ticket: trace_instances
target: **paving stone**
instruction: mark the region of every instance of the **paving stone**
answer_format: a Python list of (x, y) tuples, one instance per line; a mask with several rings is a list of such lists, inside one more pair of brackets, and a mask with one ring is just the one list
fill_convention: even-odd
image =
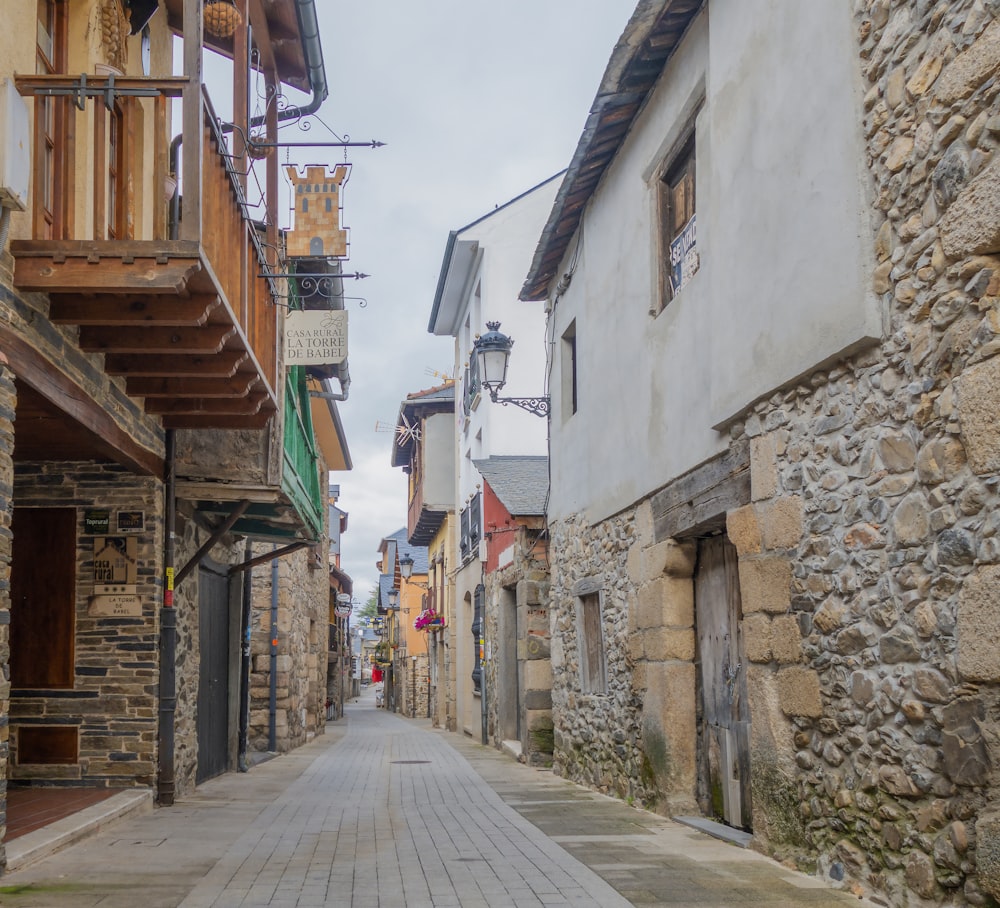
[(724, 908), (743, 904), (839, 906), (868, 904), (797, 874), (757, 854), (727, 845), (657, 816), (518, 763), (465, 737), (431, 729), (426, 721), (404, 719), (375, 708), (372, 696), (350, 706), (345, 717), (308, 745), (254, 768), (249, 774), (230, 774), (208, 782), (170, 808), (128, 819), (25, 870), (7, 875), (0, 883), (21, 891), (2, 895), (3, 908), (135, 908), (135, 892), (143, 891), (142, 908), (225, 908), (232, 905), (260, 908), (478, 908), (545, 906), (623, 908), (630, 904)]

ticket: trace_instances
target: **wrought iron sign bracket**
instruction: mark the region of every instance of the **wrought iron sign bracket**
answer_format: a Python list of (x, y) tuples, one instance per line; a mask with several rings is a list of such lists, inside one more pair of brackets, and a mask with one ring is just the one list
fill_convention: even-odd
[(533, 414), (542, 417), (548, 416), (550, 409), (550, 397), (515, 398), (509, 397), (504, 398), (491, 396), (491, 401), (505, 405), (512, 404)]

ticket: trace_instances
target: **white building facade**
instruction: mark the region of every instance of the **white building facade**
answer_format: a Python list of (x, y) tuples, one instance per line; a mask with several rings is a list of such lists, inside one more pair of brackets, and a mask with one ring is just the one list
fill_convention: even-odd
[(450, 639), (455, 655), (455, 729), (480, 737), (482, 733), (481, 672), (477, 658), (488, 657), (480, 624), (473, 630), (478, 605), (482, 612), (484, 547), (482, 516), (482, 479), (473, 462), (498, 454), (546, 454), (546, 421), (517, 407), (492, 404), (471, 367), (474, 340), (486, 330), (486, 321), (500, 321), (504, 332), (515, 339), (505, 396), (537, 396), (543, 393), (545, 380), (544, 315), (538, 308), (518, 302), (518, 291), (544, 220), (551, 208), (559, 180), (552, 178), (449, 236), (428, 328), (432, 334), (455, 337), (455, 454), (456, 550), (453, 563), (459, 566), (454, 579), (454, 620)]

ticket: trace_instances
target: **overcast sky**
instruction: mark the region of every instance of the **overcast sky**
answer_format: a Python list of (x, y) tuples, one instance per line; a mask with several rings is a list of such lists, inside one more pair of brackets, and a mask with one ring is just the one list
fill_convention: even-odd
[[(383, 149), (350, 149), (351, 175), (343, 195), (343, 223), (350, 231), (350, 257), (343, 270), (370, 273), (368, 280), (346, 282), (346, 294), (366, 298), (366, 307), (349, 299), (349, 363), (352, 382), (349, 401), (339, 404), (355, 469), (330, 475), (341, 488), (340, 506), (349, 513), (349, 529), (343, 540), (342, 567), (355, 581), (355, 597), (363, 603), (376, 581), (379, 540), (406, 525), (407, 494), (404, 474), (390, 467), (392, 434), (375, 432), (376, 423), (394, 424), (405, 394), (436, 385), (453, 366), (453, 339), (430, 336), (427, 325), (449, 231), (467, 224), (568, 167), (609, 56), (635, 5), (635, 0), (423, 0), (356, 0), (352, 3), (317, 0), (330, 95), (319, 115), (329, 127), (355, 141), (376, 139), (387, 143)], [(342, 151), (291, 149), (293, 164), (343, 162)]]

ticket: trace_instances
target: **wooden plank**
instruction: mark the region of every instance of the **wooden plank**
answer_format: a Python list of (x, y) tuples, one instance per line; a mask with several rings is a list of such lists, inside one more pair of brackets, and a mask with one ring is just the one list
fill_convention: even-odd
[(108, 354), (105, 358), (105, 369), (109, 374), (118, 375), (157, 377), (232, 377), (247, 358), (246, 351), (224, 351), (214, 355), (160, 355), (150, 356), (138, 354)]
[(107, 326), (126, 326), (131, 325), (195, 327), (205, 324), (210, 314), (220, 303), (218, 296), (200, 295), (187, 298), (159, 294), (149, 297), (127, 294), (86, 296), (66, 294), (51, 294), (49, 319), (56, 324)]
[(159, 477), (163, 475), (163, 460), (160, 455), (144, 447), (129, 435), (114, 419), (110, 412), (18, 335), (7, 331), (0, 323), (0, 341), (4, 353), (19, 382), (23, 380), (55, 407), (88, 431), (100, 437), (115, 454), (115, 459), (129, 470)]
[(80, 347), (87, 352), (167, 354), (187, 354), (216, 353), (222, 350), (227, 340), (235, 331), (234, 325), (212, 324), (206, 326), (191, 328), (159, 327), (116, 327), (86, 326), (80, 329), (79, 338)]
[(652, 496), (651, 501), (655, 541), (659, 542), (669, 538), (693, 534), (711, 527), (724, 528), (726, 512), (750, 503), (749, 445), (745, 442), (735, 445), (716, 457), (683, 475)]
[[(54, 88), (74, 88), (81, 82), (79, 74), (70, 75), (62, 74), (26, 74), (14, 76), (15, 86), (22, 97), (43, 97), (37, 92)], [(189, 81), (186, 76), (176, 76), (156, 78), (115, 76), (115, 88), (122, 91), (131, 90), (147, 90), (154, 89), (166, 97), (180, 97)], [(89, 73), (87, 80), (90, 87), (107, 85), (107, 77)]]
[(94, 244), (94, 257), (90, 260), (74, 257), (61, 262), (50, 258), (35, 256), (16, 256), (14, 284), (22, 290), (54, 293), (75, 291), (138, 293), (144, 292), (183, 293), (191, 277), (202, 269), (200, 262), (172, 260), (159, 264), (147, 259), (140, 262), (126, 263), (120, 259), (99, 257), (99, 248), (102, 244)]
[(228, 378), (162, 378), (128, 377), (126, 385), (128, 396), (150, 398), (194, 397), (205, 398), (236, 398), (246, 396), (254, 385), (259, 384), (260, 378), (256, 373), (242, 372)]
[(99, 243), (92, 240), (54, 239), (10, 240), (11, 253), (16, 257), (28, 257), (53, 258), (60, 261), (71, 258), (115, 260), (149, 259), (158, 262), (172, 260), (190, 260), (196, 263), (201, 261), (201, 247), (198, 241), (174, 240), (155, 242), (144, 240), (111, 240)]
[(254, 415), (259, 412), (268, 395), (266, 391), (260, 390), (243, 397), (223, 398), (212, 397), (200, 398), (150, 398), (145, 401), (145, 410), (151, 414), (176, 416), (185, 415), (214, 414), (238, 416)]
[(150, 202), (153, 206), (153, 241), (168, 239), (168, 213), (170, 200), (163, 200), (157, 195), (159, 187), (164, 187), (169, 167), (167, 124), (168, 103), (166, 96), (160, 95), (154, 101), (154, 123), (153, 132), (154, 154), (153, 191)]

